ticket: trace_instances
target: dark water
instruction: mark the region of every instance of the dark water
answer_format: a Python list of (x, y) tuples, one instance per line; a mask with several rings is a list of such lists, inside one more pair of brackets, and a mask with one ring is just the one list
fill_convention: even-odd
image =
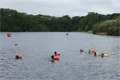
[[(12, 33), (12, 37), (7, 37), (6, 34), (8, 33), (0, 33), (0, 80), (120, 80), (120, 37), (95, 35), (84, 33), (78, 33), (72, 32), (68, 34), (70, 35), (66, 37), (65, 32), (45, 32), (37, 33), (28, 32), (24, 33)], [(107, 53), (108, 53), (109, 57), (107, 58), (95, 57), (91, 54), (88, 54), (88, 49), (92, 50), (93, 49), (97, 51), (100, 55), (102, 52)], [(54, 51), (57, 51), (61, 53), (59, 61), (56, 61), (52, 62), (50, 57), (53, 53), (54, 55)], [(24, 56), (22, 60), (15, 60), (15, 58), (14, 58), (16, 54)], [(80, 54), (79, 49), (84, 49), (85, 52)], [(15, 43), (18, 43), (18, 46), (14, 46)]]

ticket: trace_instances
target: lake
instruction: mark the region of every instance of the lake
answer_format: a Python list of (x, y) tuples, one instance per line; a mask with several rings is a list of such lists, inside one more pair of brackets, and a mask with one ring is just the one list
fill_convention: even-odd
[[(11, 37), (7, 37), (7, 32), (1, 32), (0, 35), (0, 80), (120, 80), (120, 37), (116, 36), (96, 35), (86, 33), (82, 32), (69, 32), (69, 36), (66, 36), (66, 32), (13, 32), (11, 33)], [(110, 56), (102, 58), (100, 56), (96, 57), (92, 54), (88, 54), (88, 50), (93, 50), (93, 49), (97, 51), (100, 55), (102, 53), (106, 53)], [(60, 56), (60, 60), (58, 61), (51, 61), (51, 55), (53, 55), (55, 51), (61, 52)], [(15, 59), (15, 55), (22, 55), (22, 60), (18, 59), (18, 60)], [(85, 51), (82, 53), (80, 53), (80, 49), (82, 49)], [(15, 43), (19, 44), (17, 45), (19, 46), (15, 46)]]

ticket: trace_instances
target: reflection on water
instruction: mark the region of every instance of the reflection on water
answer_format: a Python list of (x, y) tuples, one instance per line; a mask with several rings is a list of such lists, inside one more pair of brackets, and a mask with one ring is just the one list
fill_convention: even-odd
[[(3, 80), (18, 80), (16, 79), (25, 80), (119, 80), (120, 78), (120, 50), (120, 37), (95, 35), (84, 33), (80, 33), (70, 32), (68, 37), (65, 32), (43, 32), (39, 33), (33, 32), (35, 33), (29, 32), (25, 32), (27, 33), (12, 33), (12, 36), (8, 38), (7, 36), (6, 38), (6, 33), (0, 33), (0, 79)], [(106, 58), (96, 57), (91, 54), (88, 54), (88, 50), (92, 50), (92, 49), (96, 50), (99, 54), (104, 53), (106, 53), (110, 56)], [(61, 53), (59, 61), (55, 61), (51, 60), (51, 55), (54, 55), (54, 51), (57, 51)], [(22, 60), (17, 60), (15, 59), (15, 55), (20, 55), (24, 56)], [(84, 49), (85, 52), (80, 54), (80, 49)], [(15, 46), (14, 43), (18, 43), (18, 46)]]

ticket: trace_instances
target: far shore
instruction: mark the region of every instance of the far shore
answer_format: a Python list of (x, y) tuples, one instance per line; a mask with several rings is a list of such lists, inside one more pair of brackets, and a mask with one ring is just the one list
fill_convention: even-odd
[[(103, 32), (99, 33), (94, 34), (96, 35), (107, 35), (107, 33), (106, 32)], [(88, 31), (89, 34), (93, 34), (91, 29), (90, 31)]]

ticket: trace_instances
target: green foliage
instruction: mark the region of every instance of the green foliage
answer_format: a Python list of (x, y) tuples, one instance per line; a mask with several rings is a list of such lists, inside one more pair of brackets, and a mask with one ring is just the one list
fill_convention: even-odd
[(116, 18), (118, 19), (111, 20), (107, 20), (103, 22), (95, 24), (93, 30), (92, 29), (93, 33), (94, 34), (100, 33), (107, 32), (108, 35), (120, 36), (120, 17)]
[(98, 13), (90, 12), (89, 12), (87, 16), (83, 18), (79, 21), (79, 27), (78, 25), (79, 29), (78, 27), (79, 31), (85, 31), (92, 30), (92, 28), (93, 24), (99, 22), (101, 20), (98, 19), (99, 15)]
[[(120, 28), (118, 27), (120, 22), (120, 18), (117, 17), (120, 16), (120, 14), (118, 13), (104, 15), (92, 12), (90, 12), (85, 16), (78, 17), (80, 16), (69, 17), (69, 15), (63, 15), (62, 17), (58, 17), (46, 15), (40, 15), (42, 14), (35, 15), (29, 14), (18, 12), (15, 10), (10, 9), (0, 8), (0, 28), (2, 32), (22, 32), (29, 31), (33, 32), (48, 31), (68, 31), (87, 31), (92, 30), (92, 31), (94, 34), (102, 32), (106, 32), (110, 35), (119, 35), (120, 32), (119, 31)], [(114, 21), (112, 20), (115, 19)], [(117, 18), (119, 19), (116, 19)], [(105, 21), (106, 20), (108, 21)]]

